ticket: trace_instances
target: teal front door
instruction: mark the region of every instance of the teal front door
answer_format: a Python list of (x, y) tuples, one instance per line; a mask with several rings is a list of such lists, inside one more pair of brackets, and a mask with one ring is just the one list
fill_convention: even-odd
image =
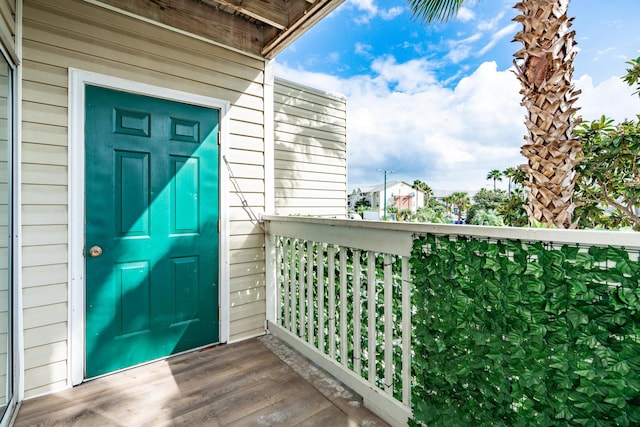
[(86, 228), (85, 232), (86, 288), (86, 331), (85, 376), (89, 378), (189, 349), (217, 342), (219, 338), (218, 303), (218, 136), (219, 114), (218, 110), (91, 86), (86, 86), (85, 142), (86, 162)]

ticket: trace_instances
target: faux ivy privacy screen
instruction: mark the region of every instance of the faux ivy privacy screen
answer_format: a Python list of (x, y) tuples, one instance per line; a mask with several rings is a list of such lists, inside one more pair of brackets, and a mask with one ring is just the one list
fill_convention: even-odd
[(479, 426), (640, 425), (640, 299), (638, 254), (615, 248), (558, 246), (512, 241), (490, 242), (462, 237), (455, 238), (430, 236), (415, 238), (411, 263), (414, 285), (413, 296), (413, 408), (415, 420), (430, 426)]

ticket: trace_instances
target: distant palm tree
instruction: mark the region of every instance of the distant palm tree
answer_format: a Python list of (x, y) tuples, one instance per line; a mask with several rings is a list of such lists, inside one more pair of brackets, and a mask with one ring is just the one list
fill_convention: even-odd
[(429, 185), (422, 181), (415, 179), (413, 183), (413, 188), (418, 189), (424, 192), (426, 196), (425, 197), (426, 206), (428, 207), (431, 196), (433, 192), (432, 188)]
[(501, 171), (497, 169), (492, 169), (487, 175), (486, 179), (488, 180), (492, 179), (493, 181), (493, 186), (494, 192), (496, 189), (496, 181), (502, 181), (502, 173)]
[(443, 203), (446, 211), (450, 214), (452, 213), (453, 199), (451, 195), (450, 195), (442, 197), (442, 201)]
[[(523, 43), (523, 48), (515, 53), (516, 74), (521, 83), (522, 104), (528, 109), (528, 116), (525, 121), (528, 131), (521, 152), (529, 161), (524, 168), (528, 178), (526, 182), (528, 201), (527, 212), (531, 223), (535, 221), (561, 228), (573, 228), (572, 218), (575, 205), (572, 198), (576, 179), (575, 169), (582, 146), (573, 136), (573, 130), (578, 121), (574, 117), (577, 109), (573, 106), (579, 93), (572, 84), (573, 64), (576, 53), (574, 38), (575, 32), (570, 30), (571, 22), (567, 15), (569, 0), (520, 0), (513, 6), (521, 12), (514, 20), (522, 25), (522, 29), (515, 35), (514, 40)], [(445, 21), (455, 15), (464, 4), (473, 4), (476, 0), (408, 0), (414, 15), (426, 22)]]
[(471, 203), (469, 196), (466, 192), (459, 191), (451, 194), (450, 199), (452, 204), (453, 204), (457, 207), (458, 223), (462, 223), (462, 212), (468, 210)]
[(517, 185), (521, 185), (525, 182), (526, 178), (526, 173), (519, 167), (507, 167), (501, 174), (509, 179), (508, 193), (510, 196), (512, 189), (512, 183), (515, 187)]

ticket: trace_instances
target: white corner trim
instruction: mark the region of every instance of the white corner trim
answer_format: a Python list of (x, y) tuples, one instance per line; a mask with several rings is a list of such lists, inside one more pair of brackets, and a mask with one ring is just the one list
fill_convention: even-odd
[(265, 61), (264, 82), (263, 86), (264, 96), (264, 141), (265, 199), (265, 213), (270, 214), (275, 213), (275, 146), (275, 130), (274, 126), (275, 120), (274, 88), (275, 84), (274, 72), (275, 64), (275, 60)]
[[(229, 137), (229, 117), (230, 103), (227, 101), (123, 79), (87, 71), (69, 68), (68, 156), (69, 172), (68, 176), (69, 236), (69, 275), (68, 279), (69, 317), (69, 364), (68, 383), (75, 386), (84, 380), (85, 356), (85, 281), (84, 259), (85, 231), (85, 149), (84, 131), (85, 103), (85, 85), (93, 85), (158, 98), (220, 110), (220, 147), (219, 158), (227, 154)], [(228, 342), (229, 328), (229, 254), (228, 174), (225, 168), (219, 167), (219, 199), (221, 230), (219, 243), (219, 284), (220, 342)]]

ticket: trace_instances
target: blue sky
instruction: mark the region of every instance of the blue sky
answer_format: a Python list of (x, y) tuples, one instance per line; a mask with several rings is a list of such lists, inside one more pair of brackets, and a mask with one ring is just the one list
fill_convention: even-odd
[[(520, 105), (519, 84), (511, 70), (514, 52), (522, 46), (511, 41), (519, 26), (511, 20), (518, 12), (512, 7), (516, 0), (480, 0), (465, 8), (450, 22), (426, 25), (412, 19), (405, 0), (347, 0), (341, 6), (279, 55), (276, 62), (276, 75), (347, 97), (349, 180), (349, 188), (379, 184), (383, 178), (377, 168), (395, 171), (390, 180), (423, 180), (436, 189), (473, 191), (493, 184), (485, 179), (487, 171), (525, 163), (519, 152), (526, 130), (523, 123), (524, 111)], [(640, 99), (618, 78), (625, 72), (625, 61), (640, 56), (640, 32), (637, 28), (640, 9), (640, 0), (572, 0), (569, 15), (575, 17), (573, 26), (579, 51), (575, 63), (574, 79), (577, 87), (583, 91), (579, 103), (581, 115), (589, 119), (605, 114), (619, 120), (640, 114)]]

